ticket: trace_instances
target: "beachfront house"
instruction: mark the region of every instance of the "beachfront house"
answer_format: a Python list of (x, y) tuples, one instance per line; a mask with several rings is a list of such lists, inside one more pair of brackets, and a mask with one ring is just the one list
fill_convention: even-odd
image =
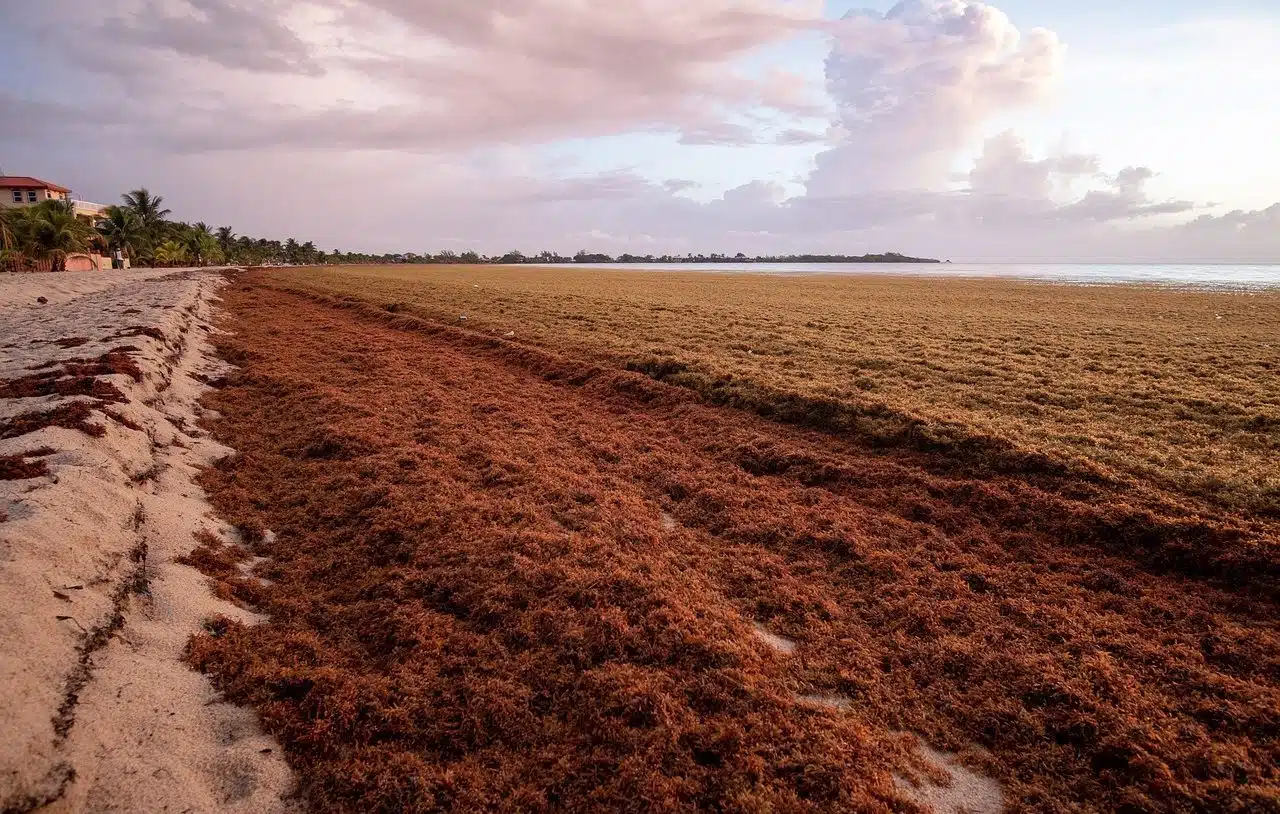
[(80, 200), (73, 199), (71, 190), (58, 184), (27, 176), (0, 176), (0, 206), (26, 207), (36, 205), (47, 200), (70, 201), (76, 216), (87, 222), (96, 223), (102, 216), (105, 206)]
[[(30, 207), (49, 200), (69, 202), (76, 217), (90, 224), (95, 224), (104, 217), (106, 206), (73, 198), (72, 190), (51, 182), (28, 176), (10, 176), (0, 175), (0, 207)], [(70, 271), (103, 270), (113, 268), (113, 259), (95, 253), (74, 253), (65, 259), (65, 268)], [(114, 261), (127, 269), (129, 262), (121, 257)]]
[(11, 206), (31, 206), (46, 200), (70, 200), (71, 190), (56, 184), (27, 176), (0, 176), (0, 204)]

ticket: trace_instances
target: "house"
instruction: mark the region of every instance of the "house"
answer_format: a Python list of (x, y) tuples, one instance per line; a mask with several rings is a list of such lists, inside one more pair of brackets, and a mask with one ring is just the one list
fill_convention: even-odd
[(70, 200), (71, 190), (53, 183), (26, 176), (0, 176), (0, 205), (11, 206), (27, 206), (34, 205), (46, 200)]
[[(71, 190), (58, 184), (27, 176), (0, 176), (0, 207), (30, 207), (49, 200), (68, 202), (75, 216), (86, 223), (93, 225), (103, 218), (107, 207), (102, 205), (73, 199)], [(113, 258), (99, 255), (94, 249), (92, 253), (74, 253), (65, 258), (65, 269), (71, 271), (81, 271), (109, 269), (113, 267)], [(129, 268), (128, 261), (118, 257), (115, 262)]]
[(32, 206), (48, 200), (70, 201), (76, 216), (86, 222), (95, 223), (101, 218), (106, 207), (102, 205), (79, 200), (72, 200), (72, 190), (57, 184), (28, 176), (0, 176), (0, 206)]

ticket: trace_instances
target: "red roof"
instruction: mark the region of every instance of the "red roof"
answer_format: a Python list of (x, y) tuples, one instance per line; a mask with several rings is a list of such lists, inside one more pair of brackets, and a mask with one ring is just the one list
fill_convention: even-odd
[(70, 193), (71, 190), (56, 184), (25, 176), (0, 176), (0, 189), (46, 189), (63, 193)]

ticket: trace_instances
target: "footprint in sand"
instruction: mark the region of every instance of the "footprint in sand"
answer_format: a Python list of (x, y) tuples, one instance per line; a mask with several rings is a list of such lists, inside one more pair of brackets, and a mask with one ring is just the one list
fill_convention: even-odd
[(793, 640), (777, 635), (767, 630), (764, 626), (757, 622), (752, 625), (756, 636), (770, 647), (779, 653), (788, 654), (794, 653), (797, 648), (797, 643)]
[(894, 775), (895, 785), (900, 793), (923, 808), (936, 814), (998, 814), (1003, 811), (1003, 797), (1000, 784), (994, 779), (981, 775), (960, 763), (955, 755), (934, 748), (917, 737), (917, 754), (932, 767), (951, 778), (949, 785), (939, 785), (926, 778), (921, 778), (917, 785), (901, 775)]

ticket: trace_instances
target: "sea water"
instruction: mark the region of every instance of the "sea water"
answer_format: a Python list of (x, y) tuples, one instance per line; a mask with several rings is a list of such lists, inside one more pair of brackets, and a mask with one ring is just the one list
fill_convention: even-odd
[(1280, 264), (1061, 264), (1039, 263), (951, 263), (929, 264), (891, 263), (696, 263), (666, 264), (656, 263), (592, 264), (590, 268), (700, 272), (778, 274), (862, 274), (941, 277), (998, 278), (1041, 281), (1068, 284), (1127, 284), (1140, 283), (1199, 288), (1280, 288)]

